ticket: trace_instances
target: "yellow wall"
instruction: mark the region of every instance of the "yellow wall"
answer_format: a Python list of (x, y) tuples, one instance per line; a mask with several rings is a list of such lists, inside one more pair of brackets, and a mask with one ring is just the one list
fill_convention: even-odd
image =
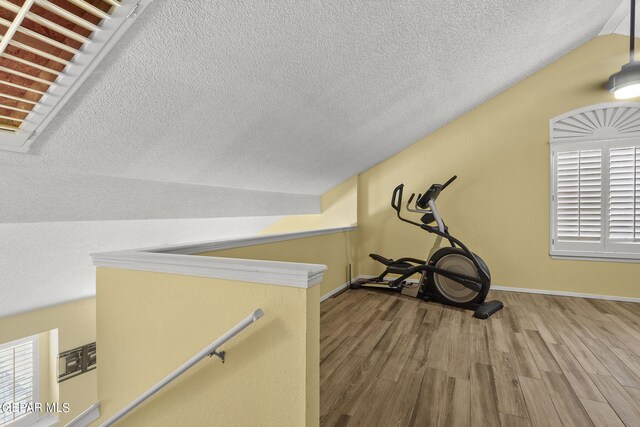
[(305, 391), (306, 399), (306, 410), (305, 427), (311, 427), (318, 426), (320, 418), (320, 296), (321, 287), (317, 285), (307, 291), (305, 321), (306, 325), (306, 344), (304, 361), (306, 365)]
[[(95, 341), (96, 333), (95, 298), (89, 298), (9, 317), (0, 318), (0, 343), (6, 342), (56, 329), (58, 330), (58, 348), (62, 351), (74, 348)], [(97, 401), (96, 371), (94, 370), (58, 384), (59, 403), (70, 403), (70, 412), (66, 414), (62, 413), (57, 414), (61, 421), (62, 425), (74, 418)], [(56, 396), (55, 384), (51, 390), (45, 390), (41, 400), (50, 398), (54, 400)], [(56, 348), (56, 344), (49, 340), (49, 346)]]
[(422, 230), (397, 220), (389, 202), (393, 188), (400, 182), (406, 183), (407, 196), (412, 192), (423, 192), (433, 182), (441, 183), (456, 173), (459, 179), (438, 198), (438, 206), (453, 235), (457, 236), (489, 264), (494, 285), (631, 297), (640, 297), (640, 264), (624, 263), (552, 260), (549, 255), (549, 210), (550, 200), (549, 119), (577, 108), (603, 102), (613, 102), (612, 96), (601, 87), (609, 75), (619, 70), (626, 61), (628, 38), (612, 35), (595, 39), (398, 154), (361, 175), (358, 183), (359, 269), (364, 274), (377, 274), (381, 268), (367, 257), (368, 252), (377, 252), (388, 257), (410, 256), (423, 258), (434, 240)]
[[(341, 232), (297, 239), (204, 253), (199, 255), (207, 256), (292, 262), (322, 264), (327, 266), (320, 288), (320, 295), (323, 296), (348, 282), (348, 265), (355, 256), (355, 249), (356, 231), (350, 232)], [(356, 274), (353, 270), (352, 277)]]
[(357, 221), (357, 175), (340, 184), (321, 196), (321, 214), (288, 216), (284, 218), (262, 231), (262, 234), (280, 233), (348, 226), (356, 225)]
[(266, 315), (223, 346), (228, 360), (223, 364), (217, 358), (205, 359), (121, 421), (120, 426), (266, 426), (291, 427), (319, 425), (319, 285), (306, 289), (158, 273), (97, 268), (98, 349), (102, 361), (98, 383), (102, 417), (93, 426), (110, 416), (205, 347), (258, 307), (262, 307)]

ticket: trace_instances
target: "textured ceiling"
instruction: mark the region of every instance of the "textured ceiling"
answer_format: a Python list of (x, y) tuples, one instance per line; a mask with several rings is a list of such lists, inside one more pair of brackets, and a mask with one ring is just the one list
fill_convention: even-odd
[(317, 196), (229, 188), (88, 175), (61, 175), (4, 167), (0, 171), (0, 223), (22, 223), (113, 220), (193, 218), (221, 218), (307, 214), (320, 212), (320, 200)]
[(0, 260), (0, 316), (95, 294), (94, 273), (88, 253), (128, 248), (254, 234), (278, 220), (277, 215), (318, 212), (320, 193), (384, 160), (597, 35), (621, 0), (488, 0), (463, 2), (443, 1), (266, 1), (154, 0), (26, 154), (0, 152), (0, 237), (2, 256)]
[(35, 150), (29, 154), (0, 153), (0, 165), (67, 174), (75, 173), (316, 195), (389, 157), (598, 34), (621, 0), (489, 0), (464, 2), (438, 1), (263, 1), (157, 0), (150, 5), (116, 47), (35, 143)]

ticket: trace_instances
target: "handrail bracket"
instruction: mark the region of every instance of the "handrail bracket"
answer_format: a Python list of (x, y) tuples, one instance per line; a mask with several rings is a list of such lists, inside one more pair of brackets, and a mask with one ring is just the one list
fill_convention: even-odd
[(223, 364), (225, 361), (225, 356), (226, 352), (224, 351), (219, 351), (215, 350), (209, 354), (209, 357), (217, 356), (222, 362)]

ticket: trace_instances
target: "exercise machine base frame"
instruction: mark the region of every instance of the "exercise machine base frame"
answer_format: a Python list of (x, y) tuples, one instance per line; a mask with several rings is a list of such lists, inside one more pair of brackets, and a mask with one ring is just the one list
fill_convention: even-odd
[(362, 287), (400, 293), (407, 296), (413, 297), (417, 297), (427, 302), (434, 302), (464, 309), (474, 311), (473, 317), (480, 319), (487, 319), (492, 315), (501, 310), (504, 306), (502, 302), (497, 300), (487, 301), (480, 303), (456, 303), (445, 298), (440, 294), (432, 292), (421, 292), (423, 286), (419, 283), (413, 283), (405, 280), (399, 281), (396, 279), (381, 279), (378, 277), (358, 279), (350, 283), (350, 289), (358, 289)]

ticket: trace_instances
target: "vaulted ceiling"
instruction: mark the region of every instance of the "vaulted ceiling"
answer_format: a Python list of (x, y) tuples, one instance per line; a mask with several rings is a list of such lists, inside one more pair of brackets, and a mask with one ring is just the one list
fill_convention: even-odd
[[(154, 0), (87, 81), (38, 138), (28, 154), (0, 152), (0, 239), (2, 246), (0, 289), (4, 295), (0, 315), (92, 294), (93, 285), (88, 252), (211, 238), (220, 235), (253, 233), (285, 214), (318, 212), (318, 196), (348, 178), (388, 158), (599, 34), (622, 0), (608, 0), (358, 1)], [(10, 260), (30, 253), (34, 256), (30, 265)], [(261, 220), (243, 219), (246, 228), (230, 217), (266, 216)], [(60, 252), (71, 246), (75, 255), (60, 260)], [(218, 217), (214, 222), (193, 219)], [(46, 271), (68, 271), (53, 276)], [(232, 227), (223, 226), (224, 217)]]
[(442, 1), (264, 1), (158, 0), (152, 3), (62, 113), (38, 138), (34, 154), (0, 153), (0, 164), (60, 173), (77, 173), (159, 181), (317, 195), (399, 151), (598, 34), (621, 0), (491, 0), (460, 2)]

